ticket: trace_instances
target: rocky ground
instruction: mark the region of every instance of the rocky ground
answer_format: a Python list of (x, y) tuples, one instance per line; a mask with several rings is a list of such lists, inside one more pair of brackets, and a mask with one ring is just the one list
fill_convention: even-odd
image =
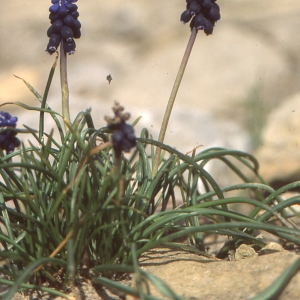
[[(261, 172), (266, 179), (280, 185), (293, 180), (299, 180), (299, 162), (300, 76), (300, 42), (298, 30), (300, 23), (300, 2), (296, 0), (283, 1), (279, 0), (218, 0), (222, 13), (222, 20), (216, 25), (213, 36), (206, 37), (202, 32), (198, 35), (174, 108), (167, 134), (166, 142), (184, 152), (199, 144), (205, 147), (218, 146), (249, 151), (255, 154), (260, 162)], [(132, 119), (143, 116), (137, 131), (146, 125), (157, 138), (161, 120), (189, 35), (189, 27), (178, 22), (185, 5), (183, 0), (161, 1), (120, 0), (84, 1), (79, 0), (78, 4), (82, 26), (82, 38), (78, 40), (76, 54), (68, 58), (72, 118), (80, 111), (90, 107), (97, 126), (104, 126), (103, 116), (108, 114), (115, 100), (121, 102), (132, 115)], [(276, 278), (284, 269), (296, 259), (297, 253), (281, 252), (240, 261), (228, 262), (202, 261), (202, 258), (166, 253), (155, 254), (152, 262), (141, 261), (143, 267), (164, 279), (180, 293), (192, 299), (244, 299), (262, 290)], [(9, 101), (22, 101), (29, 105), (38, 105), (37, 101), (20, 80), (14, 78), (14, 74), (24, 78), (42, 94), (54, 57), (44, 54), (47, 42), (46, 31), (48, 27), (48, 8), (50, 1), (37, 1), (33, 3), (17, 0), (1, 1), (0, 8), (0, 104)], [(19, 123), (37, 127), (37, 116), (32, 112), (25, 111), (14, 106), (6, 107), (8, 111), (19, 117)], [(57, 72), (49, 96), (49, 105), (54, 109), (60, 111), (59, 77)], [(280, 299), (296, 299), (300, 298), (299, 273), (291, 282)], [(227, 176), (217, 167), (212, 171), (219, 180)], [(107, 295), (102, 297), (97, 294), (94, 299), (113, 299), (117, 296)], [(107, 74), (112, 74), (113, 81), (109, 85), (106, 79)], [(164, 256), (166, 261), (159, 261), (159, 256)], [(184, 285), (189, 288), (187, 292), (183, 290)], [(93, 299), (91, 295), (81, 299)], [(47, 120), (49, 128), (53, 125)]]
[[(257, 254), (250, 246), (243, 245), (238, 248), (235, 255), (236, 260), (232, 261), (217, 260), (212, 257), (209, 258), (186, 252), (168, 248), (160, 248), (152, 250), (142, 255), (140, 259), (140, 265), (142, 269), (162, 279), (179, 295), (191, 300), (206, 299), (211, 300), (220, 299), (245, 300), (257, 295), (272, 284), (281, 273), (299, 258), (299, 253), (284, 251), (280, 245), (275, 243), (271, 243)], [(106, 300), (121, 300), (123, 299), (132, 300), (137, 298), (126, 296), (118, 292), (100, 287), (94, 287), (89, 283), (84, 283), (78, 288), (74, 288), (69, 295), (69, 299), (76, 300), (88, 299), (91, 300), (101, 299)], [(298, 272), (292, 279), (276, 300), (295, 300), (300, 298), (300, 273)], [(63, 300), (59, 297), (53, 298), (48, 295), (40, 294), (38, 297), (36, 294), (31, 297), (16, 294), (13, 300), (35, 300), (39, 299), (48, 300)], [(151, 293), (159, 299), (170, 299), (162, 296), (153, 286), (150, 286)], [(135, 277), (131, 280), (127, 279), (122, 281), (122, 283), (130, 286), (135, 286)]]

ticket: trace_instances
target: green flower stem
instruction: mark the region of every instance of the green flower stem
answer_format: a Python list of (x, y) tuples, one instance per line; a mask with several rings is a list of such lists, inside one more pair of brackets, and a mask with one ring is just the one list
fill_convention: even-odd
[[(61, 82), (62, 102), (62, 113), (64, 120), (69, 122), (71, 125), (69, 106), (69, 92), (67, 76), (67, 57), (63, 47), (63, 42), (61, 42), (60, 51), (60, 76)], [(67, 132), (67, 128), (65, 124), (65, 129)]]
[[(158, 140), (161, 143), (163, 143), (169, 120), (174, 103), (185, 69), (191, 52), (197, 35), (198, 30), (194, 27), (193, 27), (190, 38), (187, 45), (178, 73), (173, 86), (166, 110), (164, 116)], [(161, 148), (157, 147), (156, 150), (154, 159), (154, 163), (152, 173), (152, 178), (154, 178), (157, 173), (159, 165), (161, 152)]]

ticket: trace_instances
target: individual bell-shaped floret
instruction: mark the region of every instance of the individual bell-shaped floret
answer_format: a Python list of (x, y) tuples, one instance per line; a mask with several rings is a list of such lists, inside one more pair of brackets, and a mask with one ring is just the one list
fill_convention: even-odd
[(67, 14), (68, 16), (68, 9), (64, 6), (60, 6), (59, 11), (58, 9), (58, 13), (60, 17), (60, 18), (65, 17)]
[(59, 13), (51, 13), (50, 12), (49, 17), (51, 24), (52, 24), (57, 20), (60, 18), (58, 14)]
[(75, 19), (77, 19), (79, 16), (79, 12), (78, 11), (74, 11), (69, 14)]
[(197, 30), (203, 30), (205, 28), (206, 20), (203, 14), (201, 13), (199, 14), (195, 17), (194, 26), (195, 26)]
[(66, 4), (65, 5), (65, 6), (68, 10), (70, 12), (77, 11), (78, 7), (76, 4), (68, 3)]
[(212, 22), (216, 22), (216, 21), (220, 20), (221, 16), (220, 15), (220, 9), (218, 5), (219, 4), (213, 3), (211, 8), (209, 12), (208, 13), (208, 17)]
[(70, 42), (68, 42), (65, 40), (63, 40), (63, 47), (65, 52), (70, 55), (75, 53), (76, 44), (73, 38)]
[(196, 1), (193, 1), (190, 5), (188, 9), (191, 13), (193, 15), (198, 15), (196, 14), (200, 13), (201, 9), (201, 5)]
[(192, 15), (191, 11), (187, 9), (187, 10), (184, 11), (181, 15), (180, 21), (184, 24), (190, 21), (193, 15)]
[(81, 27), (81, 24), (79, 20), (75, 20), (73, 27), (73, 29), (78, 29), (78, 31)]
[(53, 4), (52, 6), (50, 6), (49, 10), (51, 13), (56, 14), (58, 11), (60, 7), (59, 3), (57, 3)]
[(64, 24), (68, 26), (73, 27), (75, 26), (75, 21), (76, 21), (73, 17), (73, 16), (69, 14), (65, 16), (63, 20)]
[(213, 2), (210, 0), (203, 0), (201, 5), (203, 9), (209, 10), (210, 9), (211, 9)]
[(204, 31), (206, 35), (208, 35), (212, 34), (214, 25), (213, 24), (209, 19), (205, 19), (205, 24)]
[(66, 26), (63, 26), (61, 30), (61, 36), (67, 43), (71, 43), (73, 39), (73, 31), (70, 27)]
[(56, 52), (61, 40), (61, 38), (60, 34), (52, 34), (49, 40), (49, 42), (47, 46), (46, 51), (49, 54), (54, 54), (52, 53)]
[(49, 37), (54, 33), (60, 34), (58, 33), (60, 33), (63, 26), (63, 21), (59, 19), (55, 21), (49, 28), (47, 32), (47, 36)]
[(18, 119), (17, 117), (13, 117), (7, 112), (5, 112), (1, 111), (0, 114), (0, 128), (3, 127), (8, 127), (6, 126), (12, 127), (16, 127), (16, 123)]

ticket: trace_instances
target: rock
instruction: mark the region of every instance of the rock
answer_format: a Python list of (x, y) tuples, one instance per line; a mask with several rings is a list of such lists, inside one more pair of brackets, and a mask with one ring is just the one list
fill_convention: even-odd
[[(243, 299), (248, 299), (258, 294), (271, 285), (274, 280), (300, 256), (286, 251), (272, 254), (255, 257), (251, 259), (244, 259), (240, 261), (220, 261), (212, 260), (193, 254), (164, 248), (162, 249), (155, 249), (143, 254), (140, 260), (141, 267), (146, 271), (157, 276), (163, 280), (179, 295), (189, 299), (230, 299), (234, 300)], [(292, 279), (277, 300), (289, 299), (298, 299), (299, 294), (300, 274), (299, 271)], [(154, 296), (164, 299), (158, 292), (151, 287)]]
[(257, 256), (259, 256), (258, 255), (252, 247), (248, 245), (244, 244), (242, 244), (236, 249), (235, 256), (235, 260), (240, 261), (240, 260), (253, 258)]
[(281, 186), (289, 182), (295, 181), (300, 179), (300, 167), (297, 162), (300, 160), (300, 138), (299, 134), (300, 124), (300, 92), (288, 98), (269, 115), (267, 124), (262, 135), (262, 146), (256, 151), (256, 156), (260, 163), (260, 174), (269, 182), (276, 186)]
[[(285, 251), (256, 257), (252, 259), (246, 259), (239, 261), (222, 261), (208, 258), (184, 251), (166, 248), (157, 248), (143, 254), (140, 260), (140, 266), (143, 270), (160, 278), (166, 283), (179, 295), (191, 300), (206, 299), (210, 300), (219, 299), (230, 299), (234, 300), (247, 299), (257, 295), (272, 284), (276, 278), (300, 257), (298, 255)], [(126, 298), (112, 291), (102, 287), (96, 291), (90, 284), (85, 282), (79, 289), (75, 289), (70, 295), (74, 299), (79, 300), (83, 298), (94, 300), (99, 299), (113, 299), (120, 300)], [(281, 293), (276, 299), (281, 300), (291, 299), (292, 300), (299, 298), (300, 272), (298, 272), (291, 280)], [(153, 296), (162, 299), (166, 299), (151, 285), (150, 290)], [(62, 300), (62, 297), (52, 297), (44, 293), (43, 297), (38, 297), (38, 299), (57, 300)], [(13, 300), (26, 300), (30, 298), (19, 294), (16, 294)], [(134, 286), (134, 282), (130, 281), (121, 281), (128, 286)], [(137, 299), (127, 295), (126, 300)]]
[(262, 255), (269, 254), (277, 252), (281, 252), (285, 251), (283, 247), (279, 244), (274, 242), (269, 242), (268, 244), (259, 251), (259, 255)]

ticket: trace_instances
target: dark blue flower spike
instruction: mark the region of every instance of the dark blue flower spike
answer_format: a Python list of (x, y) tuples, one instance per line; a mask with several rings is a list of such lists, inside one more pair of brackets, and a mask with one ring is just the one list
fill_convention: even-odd
[(213, 31), (215, 23), (221, 18), (220, 13), (220, 9), (218, 5), (215, 0), (186, 0), (187, 5), (186, 6), (187, 9), (182, 13), (180, 19), (183, 24), (190, 22), (191, 29), (195, 27), (198, 30), (204, 30), (205, 35), (210, 35)]
[(108, 128), (113, 131), (112, 138), (113, 148), (116, 154), (116, 156), (120, 156), (122, 152), (129, 152), (131, 148), (136, 147), (136, 138), (134, 134), (134, 130), (132, 126), (125, 123), (130, 117), (130, 113), (123, 113), (124, 107), (120, 106), (118, 102), (115, 102), (115, 107), (114, 105), (113, 110), (115, 115), (113, 119), (107, 116), (106, 115), (105, 119), (108, 124)]
[(73, 3), (78, 1), (76, 0), (51, 0), (52, 4), (49, 9), (50, 12), (49, 17), (51, 24), (52, 24), (47, 31), (47, 35), (49, 38), (49, 42), (47, 46), (46, 53), (52, 54), (57, 51), (58, 46), (59, 46), (62, 40), (63, 43), (64, 51), (69, 54), (74, 54), (76, 46), (74, 39), (80, 38), (81, 34), (80, 27), (81, 29), (81, 24), (78, 20), (79, 15), (78, 10), (78, 6)]
[(6, 151), (7, 154), (13, 152), (16, 147), (20, 146), (20, 141), (16, 136), (17, 132), (15, 130), (11, 130), (8, 128), (16, 128), (16, 123), (18, 119), (17, 117), (12, 117), (9, 113), (0, 111), (0, 129), (6, 129), (1, 132), (0, 133), (0, 148)]

